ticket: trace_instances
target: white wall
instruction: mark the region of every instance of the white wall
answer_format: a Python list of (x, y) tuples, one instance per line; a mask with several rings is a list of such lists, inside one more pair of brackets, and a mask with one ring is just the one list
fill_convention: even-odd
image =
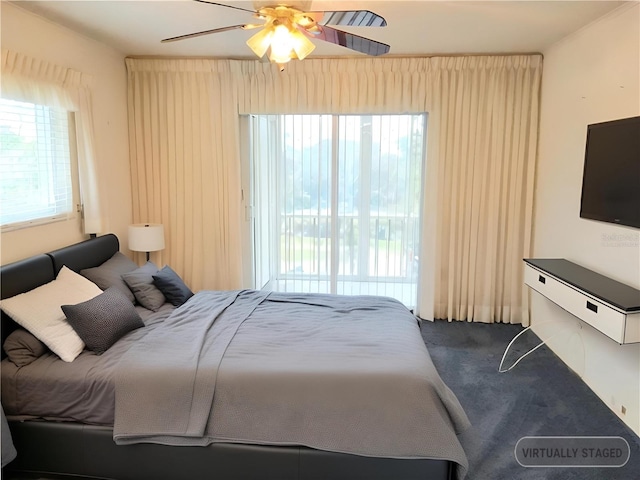
[[(117, 234), (123, 243), (125, 253), (127, 228), (132, 216), (132, 206), (127, 119), (127, 90), (124, 54), (104, 45), (3, 1), (1, 5), (1, 47), (39, 58), (92, 75), (94, 79), (92, 91), (95, 145), (98, 162), (97, 171), (104, 204), (106, 230)], [(71, 244), (86, 238), (81, 232), (78, 221), (61, 222), (4, 233), (0, 236), (1, 246), (0, 264), (5, 264), (28, 256)]]
[[(640, 230), (579, 218), (579, 211), (587, 124), (640, 115), (640, 3), (620, 8), (546, 50), (543, 75), (539, 151), (536, 181), (533, 254), (538, 258), (564, 258), (634, 287), (640, 289)], [(535, 331), (541, 336), (554, 335), (548, 344), (594, 391), (624, 422), (640, 435), (640, 344), (620, 346), (537, 294), (532, 293), (532, 321)], [(627, 414), (620, 413), (623, 405)]]

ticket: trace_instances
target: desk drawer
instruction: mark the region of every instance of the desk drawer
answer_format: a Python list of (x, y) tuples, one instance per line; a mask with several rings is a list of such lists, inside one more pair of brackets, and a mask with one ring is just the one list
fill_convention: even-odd
[(625, 331), (626, 314), (616, 310), (587, 294), (568, 285), (548, 274), (526, 264), (525, 269), (525, 282), (528, 286), (537, 291), (564, 309), (619, 343), (625, 343), (624, 335)]

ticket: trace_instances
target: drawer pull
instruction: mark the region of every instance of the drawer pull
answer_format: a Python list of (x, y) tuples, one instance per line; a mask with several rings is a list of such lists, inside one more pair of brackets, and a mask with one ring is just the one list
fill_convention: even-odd
[(586, 303), (587, 310), (588, 309), (596, 313), (598, 312), (598, 306), (588, 301)]
[(543, 284), (547, 283), (546, 282), (546, 278), (544, 276), (540, 275), (539, 276), (538, 280)]

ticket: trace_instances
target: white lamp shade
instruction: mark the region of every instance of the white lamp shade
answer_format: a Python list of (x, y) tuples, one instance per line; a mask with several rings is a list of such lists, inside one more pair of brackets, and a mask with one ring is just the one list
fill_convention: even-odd
[(146, 224), (134, 224), (129, 226), (128, 233), (128, 246), (131, 251), (148, 252), (161, 250), (165, 248), (164, 235), (164, 228), (162, 224)]

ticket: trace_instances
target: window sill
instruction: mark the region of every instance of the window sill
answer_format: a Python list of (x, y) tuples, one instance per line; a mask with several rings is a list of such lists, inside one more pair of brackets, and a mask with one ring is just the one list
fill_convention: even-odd
[(59, 222), (75, 220), (77, 217), (77, 215), (71, 214), (64, 214), (52, 217), (42, 218), (21, 222), (17, 222), (9, 224), (4, 225), (0, 228), (0, 232), (4, 233), (28, 228)]

